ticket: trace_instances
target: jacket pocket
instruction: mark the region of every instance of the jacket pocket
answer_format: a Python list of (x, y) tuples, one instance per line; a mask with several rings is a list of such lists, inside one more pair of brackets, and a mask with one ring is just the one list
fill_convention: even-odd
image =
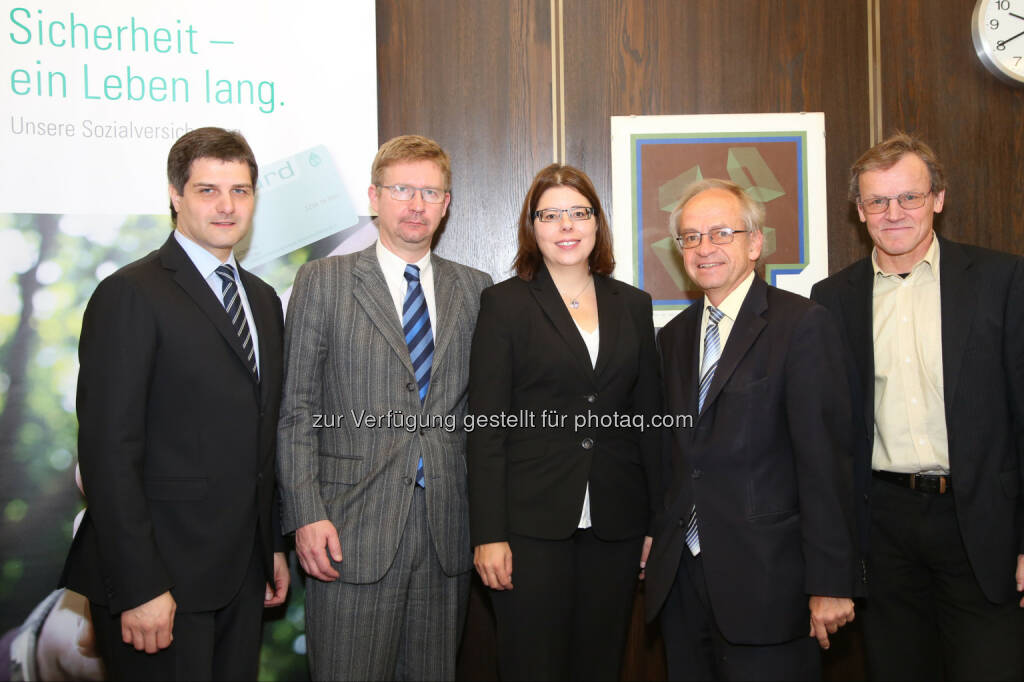
[(207, 487), (208, 483), (206, 477), (152, 477), (145, 478), (143, 484), (146, 497), (153, 500), (182, 501), (194, 501), (204, 499), (207, 495)]
[(325, 483), (335, 483), (354, 484), (359, 482), (362, 477), (364, 462), (363, 458), (320, 457), (320, 480)]

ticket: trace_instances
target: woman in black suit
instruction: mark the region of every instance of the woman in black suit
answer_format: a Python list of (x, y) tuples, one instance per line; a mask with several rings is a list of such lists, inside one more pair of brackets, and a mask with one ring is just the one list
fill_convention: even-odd
[(659, 489), (657, 472), (659, 437), (649, 422), (661, 404), (650, 295), (609, 277), (614, 267), (610, 229), (590, 179), (577, 168), (553, 163), (536, 176), (524, 202), (519, 220), (516, 277), (484, 290), (471, 355), (469, 406), (477, 421), (469, 436), (470, 521), (475, 567), (490, 591), (497, 619), (499, 668), (503, 679), (618, 679), (639, 564), (642, 569), (650, 546), (650, 524)]

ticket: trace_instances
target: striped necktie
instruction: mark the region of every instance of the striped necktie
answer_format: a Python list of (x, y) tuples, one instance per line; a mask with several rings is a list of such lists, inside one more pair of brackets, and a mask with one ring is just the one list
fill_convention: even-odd
[(230, 320), (241, 342), (243, 350), (246, 354), (246, 360), (252, 373), (258, 380), (259, 376), (255, 353), (251, 335), (242, 304), (235, 278), (235, 270), (230, 264), (222, 264), (216, 268), (215, 272), (222, 280), (222, 302)]
[[(709, 306), (709, 318), (705, 333), (704, 348), (704, 355), (698, 394), (698, 412), (702, 411), (704, 402), (713, 379), (721, 353), (721, 345), (718, 325), (724, 315), (721, 311), (713, 306)], [(688, 523), (685, 538), (686, 545), (695, 557), (701, 552), (700, 547), (696, 509), (694, 504)]]
[[(403, 331), (418, 387), (421, 406), (425, 401), (429, 387), (434, 346), (429, 314), (420, 280), (420, 271), (418, 265), (406, 265), (404, 275), (408, 285), (403, 306)], [(417, 467), (416, 482), (420, 487), (425, 487), (422, 456)]]

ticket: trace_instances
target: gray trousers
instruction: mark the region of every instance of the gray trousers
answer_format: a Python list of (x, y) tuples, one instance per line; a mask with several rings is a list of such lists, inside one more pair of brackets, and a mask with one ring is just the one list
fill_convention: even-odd
[(424, 490), (417, 487), (394, 562), (383, 578), (376, 583), (355, 584), (338, 581), (327, 583), (312, 578), (306, 585), (306, 638), (312, 680), (455, 680), (456, 655), (462, 632), (468, 600), (470, 572), (448, 577), (442, 570), (429, 531)]

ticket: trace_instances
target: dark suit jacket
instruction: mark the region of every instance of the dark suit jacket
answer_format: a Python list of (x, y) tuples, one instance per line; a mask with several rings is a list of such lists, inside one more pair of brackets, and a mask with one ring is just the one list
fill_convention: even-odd
[[(470, 522), (472, 545), (506, 540), (509, 532), (544, 539), (567, 539), (578, 527), (586, 487), (589, 480), (592, 526), (596, 536), (609, 541), (648, 535), (652, 506), (659, 495), (659, 435), (647, 422), (661, 409), (650, 295), (608, 277), (594, 276), (600, 328), (599, 352), (595, 369), (583, 340), (546, 269), (542, 268), (531, 282), (515, 277), (485, 290), (473, 342), (470, 370), (470, 412), (479, 419), (509, 415), (534, 416), (533, 425), (504, 428), (489, 425), (475, 428), (469, 435)], [(565, 419), (562, 428), (545, 428), (540, 420), (544, 411)], [(599, 421), (616, 417), (645, 421), (643, 430), (628, 424)]]
[(134, 607), (170, 589), (181, 611), (211, 611), (228, 604), (240, 587), (256, 542), (268, 579), (273, 575), (272, 551), (282, 547), (275, 495), (274, 448), (281, 385), (282, 315), (280, 301), (271, 287), (239, 268), (258, 334), (262, 380), (257, 382), (245, 363), (240, 343), (222, 305), (172, 234), (161, 248), (100, 282), (85, 311), (79, 350), (81, 367), (78, 382), (79, 460), (88, 508), (65, 565), (62, 583), (116, 613)]
[(809, 624), (808, 595), (851, 596), (855, 566), (849, 506), (849, 411), (838, 335), (827, 311), (802, 297), (769, 286), (755, 276), (723, 351), (701, 414), (696, 415), (702, 304), (692, 305), (663, 328), (659, 336), (667, 412), (694, 414), (693, 428), (675, 429), (667, 447), (670, 482), (647, 570), (647, 614), (651, 619), (660, 609), (674, 581), (684, 546), (685, 527), (694, 502), (698, 512), (701, 548), (711, 609), (726, 640), (738, 644), (773, 644), (808, 635)]
[[(961, 533), (972, 568), (985, 595), (993, 602), (1006, 602), (1015, 596), (1014, 573), (1017, 554), (1024, 552), (1024, 508), (1020, 495), (1024, 453), (1024, 260), (1016, 256), (939, 239), (940, 259), (942, 358), (946, 422), (954, 500)], [(871, 459), (874, 433), (874, 371), (872, 312), (873, 268), (868, 257), (816, 284), (811, 297), (833, 311), (847, 344), (854, 410), (855, 474), (857, 515), (861, 551), (869, 557)], [(869, 561), (865, 579), (871, 578)]]

